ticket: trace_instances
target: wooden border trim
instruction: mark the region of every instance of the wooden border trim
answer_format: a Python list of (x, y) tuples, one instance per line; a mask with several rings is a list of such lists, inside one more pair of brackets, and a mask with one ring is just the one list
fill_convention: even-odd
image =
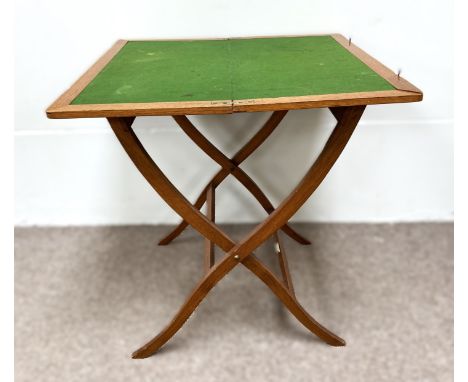
[(413, 92), (397, 90), (388, 91), (334, 94), (323, 95), (273, 98), (236, 100), (188, 102), (131, 103), (114, 104), (68, 105), (56, 108), (50, 107), (47, 111), (48, 118), (85, 118), (108, 117), (153, 116), (193, 115), (214, 114), (227, 114), (239, 112), (274, 111), (349, 106), (396, 103), (417, 102), (422, 100), (422, 94)]
[(353, 43), (349, 44), (349, 40), (340, 34), (332, 34), (331, 37), (333, 38), (341, 45), (347, 50), (382, 77), (398, 90), (418, 93), (422, 95), (422, 91), (412, 84), (400, 76), (400, 77), (396, 74), (390, 69), (374, 58), (361, 49)]
[(105, 53), (67, 90), (47, 109), (47, 115), (54, 114), (54, 110), (69, 105), (78, 95), (97, 75), (125, 45), (129, 41), (125, 40), (119, 40)]
[[(349, 43), (345, 37), (339, 34), (319, 34), (311, 35), (236, 37), (231, 39), (326, 36), (330, 36), (364, 63), (394, 86), (397, 90), (351, 93), (255, 99), (171, 102), (129, 103), (105, 104), (91, 104), (69, 105), (73, 100), (96, 76), (121, 49), (129, 41), (125, 40), (119, 40), (87, 71), (46, 110), (48, 118), (87, 118), (110, 117), (151, 116), (187, 115), (214, 114), (229, 114), (235, 112), (273, 111), (345, 106), (413, 102), (422, 101), (423, 95), (421, 91), (402, 77), (398, 78), (395, 73), (355, 45)], [(194, 41), (202, 39), (173, 39), (173, 41)], [(211, 38), (205, 40), (225, 40), (230, 38)], [(167, 40), (134, 40), (137, 41), (169, 41)]]
[(232, 100), (221, 100), (219, 101), (195, 101), (173, 102), (137, 103), (103, 104), (92, 104), (66, 105), (57, 107), (51, 106), (47, 111), (47, 116), (52, 119), (57, 118), (81, 118), (110, 117), (149, 116), (165, 116), (195, 114), (227, 114), (232, 113)]
[(237, 100), (233, 102), (233, 112), (269, 111), (319, 108), (345, 106), (352, 106), (394, 103), (417, 102), (422, 100), (422, 94), (407, 91), (397, 90), (389, 90), (385, 91), (363, 92), (304, 96), (255, 99)]

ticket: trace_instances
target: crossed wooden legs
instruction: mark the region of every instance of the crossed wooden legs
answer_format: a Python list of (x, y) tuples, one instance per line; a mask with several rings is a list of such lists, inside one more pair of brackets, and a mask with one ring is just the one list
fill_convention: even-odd
[[(194, 204), (197, 209), (201, 209), (206, 200), (208, 193), (210, 187), (216, 188), (230, 173), (242, 183), (247, 190), (255, 197), (267, 213), (273, 212), (274, 208), (272, 204), (264, 193), (258, 186), (239, 166), (244, 161), (265, 141), (276, 128), (285, 116), (288, 111), (276, 111), (271, 116), (257, 133), (234, 155), (232, 159), (228, 158), (201, 134), (185, 116), (174, 116), (175, 120), (186, 134), (209, 156), (222, 167), (213, 177), (202, 191)], [(188, 225), (185, 219), (158, 243), (161, 245), (167, 245), (179, 235)], [(281, 229), (290, 237), (300, 243), (306, 245), (311, 243), (295, 231), (289, 225), (285, 224)]]
[(109, 118), (109, 123), (123, 147), (138, 169), (159, 195), (189, 224), (210, 241), (226, 252), (225, 256), (208, 270), (169, 324), (155, 337), (145, 345), (133, 353), (133, 358), (145, 358), (153, 354), (171, 338), (181, 327), (213, 287), (230, 271), (240, 263), (262, 280), (303, 325), (327, 343), (334, 346), (343, 346), (346, 342), (321, 325), (311, 316), (304, 309), (295, 298), (292, 284), (288, 284), (287, 275), (281, 282), (252, 252), (272, 235), (276, 234), (304, 203), (321, 183), (343, 150), (351, 136), (366, 106), (356, 106), (354, 107), (336, 108), (332, 110), (338, 122), (321, 153), (301, 181), (286, 199), (275, 209), (240, 242), (236, 243), (212, 221), (204, 215), (183, 196), (167, 178), (152, 160), (131, 128), (132, 118)]

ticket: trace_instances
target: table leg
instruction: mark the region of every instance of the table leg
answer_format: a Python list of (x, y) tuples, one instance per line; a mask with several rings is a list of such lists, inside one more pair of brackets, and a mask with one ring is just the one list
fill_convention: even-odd
[[(196, 208), (201, 209), (206, 200), (207, 191), (210, 186), (216, 187), (230, 174), (234, 175), (259, 202), (267, 213), (271, 213), (274, 209), (272, 204), (264, 193), (258, 186), (244, 171), (239, 168), (239, 165), (253, 153), (268, 137), (276, 128), (285, 116), (288, 111), (275, 111), (258, 132), (234, 155), (232, 159), (228, 158), (206, 139), (185, 116), (174, 116), (174, 118), (185, 133), (208, 155), (213, 158), (214, 155), (218, 164), (222, 167), (217, 174), (213, 177), (202, 191), (194, 204)], [(180, 224), (161, 240), (158, 245), (167, 245), (179, 235), (189, 225), (184, 219)], [(288, 225), (286, 223), (281, 229), (290, 237), (300, 243), (306, 245), (310, 244), (310, 241), (303, 237)]]
[(282, 239), (279, 232), (276, 232), (275, 235), (276, 243), (275, 247), (275, 252), (277, 253), (281, 271), (283, 279), (283, 282), (294, 297), (295, 295), (292, 279), (290, 274), (289, 267), (286, 254), (284, 245), (283, 244)]
[[(214, 264), (215, 260), (215, 255), (214, 250), (215, 252), (214, 244), (212, 241), (205, 237), (205, 273), (208, 273), (211, 268)], [(207, 195), (207, 211), (206, 215), (209, 220), (214, 223), (215, 221), (215, 190), (213, 186), (208, 188)]]
[(165, 176), (146, 151), (125, 119), (121, 118), (108, 118), (109, 122), (117, 137), (137, 168), (162, 198), (180, 215), (199, 232), (226, 252), (226, 255), (205, 274), (173, 319), (160, 333), (140, 349), (133, 353), (133, 358), (144, 358), (153, 354), (177, 332), (213, 287), (240, 262), (266, 284), (292, 314), (308, 329), (330, 345), (337, 346), (345, 346), (345, 341), (321, 325), (306, 312), (285, 284), (278, 279), (265, 265), (256, 258), (253, 251), (285, 224), (305, 202), (319, 185), (328, 173), (348, 142), (366, 106), (347, 107), (339, 118), (338, 122), (319, 156), (301, 181), (291, 193), (263, 222), (258, 225), (240, 242), (236, 243), (186, 199)]

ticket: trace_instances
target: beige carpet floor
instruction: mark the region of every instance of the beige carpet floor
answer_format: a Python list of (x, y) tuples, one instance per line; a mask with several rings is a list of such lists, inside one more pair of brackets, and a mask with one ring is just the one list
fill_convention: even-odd
[[(17, 382), (44, 381), (205, 381), (393, 381), (451, 381), (453, 374), (453, 224), (318, 224), (296, 225), (297, 229), (313, 240), (312, 246), (301, 246), (285, 238), (292, 275), (298, 298), (314, 317), (347, 340), (347, 347), (330, 348), (308, 332), (279, 303), (269, 289), (242, 266), (237, 267), (213, 290), (178, 334), (156, 356), (143, 360), (131, 360), (130, 353), (159, 331), (171, 318), (202, 274), (202, 241), (193, 230), (188, 230), (170, 246), (160, 247), (155, 244), (168, 228), (151, 226), (54, 228), (17, 228), (15, 232), (15, 372)], [(269, 242), (256, 251), (264, 261), (274, 265), (273, 245)], [(248, 231), (248, 226), (228, 226), (227, 232), (239, 239)]]

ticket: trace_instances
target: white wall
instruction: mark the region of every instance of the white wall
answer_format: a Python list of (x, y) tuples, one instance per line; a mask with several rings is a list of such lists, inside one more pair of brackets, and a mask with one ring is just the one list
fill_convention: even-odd
[[(396, 221), (449, 220), (453, 219), (452, 124), (452, 1), (426, 0), (380, 2), (373, 0), (283, 1), (247, 0), (173, 1), (138, 0), (119, 2), (105, 0), (72, 2), (53, 0), (18, 0), (17, 4), (16, 89), (16, 223), (20, 225), (41, 224), (94, 224), (167, 223), (179, 220), (137, 173), (103, 120), (97, 119), (65, 120), (47, 120), (44, 109), (117, 39), (199, 37), (331, 33), (336, 32), (352, 36), (354, 42), (395, 70), (402, 67), (404, 76), (424, 91), (424, 102), (411, 104), (370, 106), (344, 153), (316, 193), (295, 217), (296, 221)], [(244, 167), (276, 204), (295, 185), (319, 151), (333, 125), (333, 119), (326, 110), (291, 111), (274, 134)], [(207, 168), (214, 172), (218, 168), (186, 138), (170, 118), (138, 118), (135, 124), (138, 133), (156, 160), (176, 184), (193, 199), (208, 179)], [(192, 117), (223, 151), (232, 154), (268, 116), (265, 112), (225, 116)], [(218, 190), (218, 221), (254, 221), (264, 216), (263, 212), (235, 181), (231, 180)]]

